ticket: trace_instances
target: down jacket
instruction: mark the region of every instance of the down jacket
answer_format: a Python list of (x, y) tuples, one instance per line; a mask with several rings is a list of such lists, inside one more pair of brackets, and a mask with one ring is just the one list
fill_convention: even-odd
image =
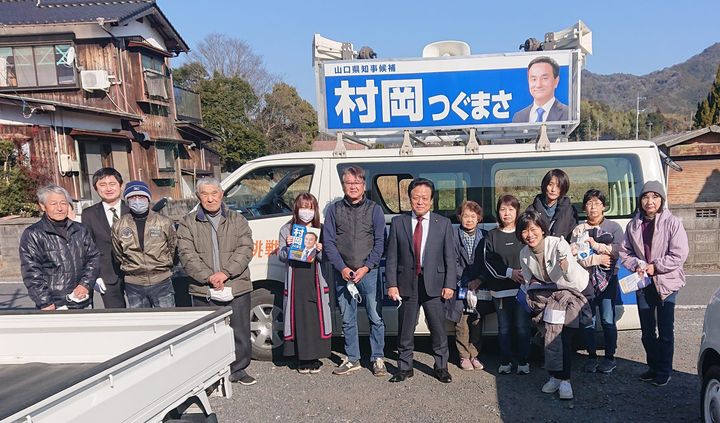
[(92, 292), (100, 269), (100, 254), (87, 228), (83, 225), (68, 219), (66, 226), (67, 232), (65, 238), (57, 231), (47, 217), (43, 216), (38, 222), (26, 228), (21, 237), (19, 251), (23, 281), (27, 288), (30, 297), (40, 309), (54, 304), (59, 307), (68, 305), (66, 298), (80, 283)]

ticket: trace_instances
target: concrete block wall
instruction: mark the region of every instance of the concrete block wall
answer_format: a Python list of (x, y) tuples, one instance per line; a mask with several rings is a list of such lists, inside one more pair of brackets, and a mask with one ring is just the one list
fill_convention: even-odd
[(17, 218), (13, 219), (0, 219), (0, 280), (17, 281), (21, 281), (20, 269), (19, 250), (19, 240), (24, 230), (33, 223), (37, 222), (38, 218)]
[(671, 210), (674, 215), (681, 219), (688, 236), (690, 252), (685, 268), (692, 270), (720, 270), (720, 216), (720, 203), (696, 203), (691, 205), (683, 205), (671, 206)]

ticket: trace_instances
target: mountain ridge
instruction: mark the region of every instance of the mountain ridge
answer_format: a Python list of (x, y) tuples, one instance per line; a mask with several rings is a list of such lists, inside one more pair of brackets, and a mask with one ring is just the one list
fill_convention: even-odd
[(646, 97), (640, 102), (640, 107), (648, 111), (658, 110), (664, 114), (686, 115), (695, 113), (698, 102), (705, 98), (713, 82), (720, 63), (720, 41), (710, 46), (683, 62), (640, 76), (624, 73), (616, 73), (604, 75), (582, 70), (581, 99), (604, 103), (616, 110), (634, 110), (636, 106), (637, 96)]

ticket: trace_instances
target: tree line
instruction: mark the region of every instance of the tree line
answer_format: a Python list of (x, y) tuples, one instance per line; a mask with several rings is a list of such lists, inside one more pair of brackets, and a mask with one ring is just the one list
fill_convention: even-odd
[(694, 117), (693, 126), (696, 129), (708, 127), (708, 126), (720, 124), (720, 64), (717, 70), (715, 79), (705, 99), (698, 103), (697, 110)]
[(295, 88), (283, 82), (267, 70), (262, 60), (244, 41), (222, 34), (210, 34), (190, 53), (188, 62), (172, 71), (175, 85), (199, 93), (201, 100), (203, 126), (221, 136), (221, 140), (211, 145), (221, 155), (223, 171), (231, 171), (248, 161), (264, 155), (309, 150), (312, 142), (318, 132), (317, 115), (312, 105), (300, 97)]

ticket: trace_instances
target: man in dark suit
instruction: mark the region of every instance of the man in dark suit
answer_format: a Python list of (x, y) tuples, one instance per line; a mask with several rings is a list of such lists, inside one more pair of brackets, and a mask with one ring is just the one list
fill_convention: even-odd
[(386, 274), (388, 289), (388, 296), (395, 301), (403, 299), (399, 310), (398, 371), (389, 382), (401, 382), (413, 375), (414, 332), (418, 318), (419, 306), (423, 307), (431, 332), (435, 374), (436, 378), (445, 384), (453, 381), (447, 369), (448, 359), (448, 343), (445, 328), (445, 313), (443, 301), (453, 298), (456, 281), (456, 260), (451, 221), (446, 218), (430, 211), (434, 196), (434, 184), (429, 180), (422, 178), (416, 178), (409, 184), (408, 191), (411, 202), (412, 214), (396, 216), (391, 221), (386, 260)]
[(101, 255), (100, 270), (100, 276), (106, 288), (105, 292), (102, 297), (105, 308), (125, 308), (124, 285), (122, 273), (118, 262), (113, 259), (111, 236), (111, 225), (124, 214), (129, 213), (128, 207), (121, 199), (123, 180), (121, 174), (113, 168), (105, 167), (95, 172), (92, 179), (93, 186), (102, 201), (84, 209), (82, 215), (82, 222), (88, 229)]
[(559, 66), (555, 60), (546, 56), (541, 56), (532, 60), (528, 66), (528, 78), (529, 90), (534, 100), (533, 103), (513, 115), (512, 123), (517, 123), (557, 121), (567, 121), (569, 118), (569, 111), (567, 106), (559, 101), (555, 97), (555, 90), (559, 83)]

